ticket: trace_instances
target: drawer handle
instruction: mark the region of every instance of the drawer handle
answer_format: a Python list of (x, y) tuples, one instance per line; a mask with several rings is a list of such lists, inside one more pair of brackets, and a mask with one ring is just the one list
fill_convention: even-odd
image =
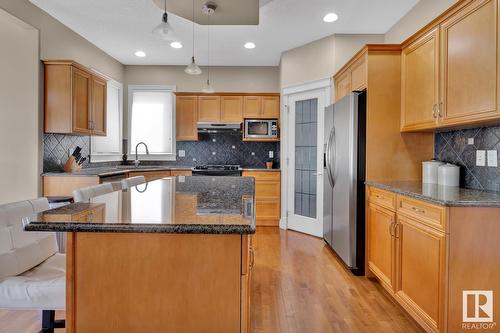
[(376, 195), (377, 198), (380, 199), (384, 199), (384, 197), (380, 195)]
[(389, 232), (392, 237), (394, 237), (393, 231), (393, 227), (395, 223), (394, 222), (390, 222), (392, 223), (389, 225)]
[(427, 212), (424, 210), (422, 210), (412, 206), (411, 209), (416, 212), (419, 213), (425, 214)]

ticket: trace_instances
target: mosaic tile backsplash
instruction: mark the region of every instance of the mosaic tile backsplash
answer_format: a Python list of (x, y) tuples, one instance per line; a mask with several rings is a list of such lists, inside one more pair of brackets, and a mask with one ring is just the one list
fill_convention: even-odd
[[(239, 164), (244, 167), (265, 167), (265, 162), (269, 160), (269, 150), (274, 152), (274, 161), (275, 167), (279, 167), (280, 155), (280, 144), (275, 142), (245, 142), (241, 141), (241, 133), (220, 133), (216, 134), (201, 134), (198, 142), (177, 142), (177, 151), (181, 150), (185, 150), (185, 157), (177, 157), (177, 161), (143, 161), (140, 165), (154, 165), (191, 166), (207, 164)], [(87, 157), (90, 153), (90, 138), (85, 136), (78, 136), (54, 134), (44, 134), (44, 168), (44, 172), (61, 171), (67, 159), (76, 146), (82, 147), (82, 155)], [(86, 161), (83, 165), (84, 168), (92, 167), (111, 166), (119, 164), (119, 162), (94, 163), (90, 163)], [(126, 148), (126, 140), (124, 140), (124, 145)]]
[[(500, 151), (500, 126), (493, 126), (459, 130), (437, 132), (435, 135), (435, 159), (445, 162), (453, 163), (461, 167), (460, 174), (461, 172), (460, 186), (463, 187), (491, 191), (500, 191), (500, 167), (476, 166), (476, 150), (495, 150)], [(474, 144), (468, 144), (468, 138), (473, 138)], [(500, 159), (496, 164), (500, 164)]]

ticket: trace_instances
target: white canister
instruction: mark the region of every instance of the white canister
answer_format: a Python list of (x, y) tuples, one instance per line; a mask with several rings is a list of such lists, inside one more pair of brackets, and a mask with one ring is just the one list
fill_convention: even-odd
[(429, 161), (426, 161), (422, 162), (422, 175), (423, 173), (422, 179), (423, 183), (430, 184), (438, 184), (438, 167), (442, 165), (444, 165), (444, 163), (439, 161), (433, 160)]
[(460, 174), (460, 169), (458, 166), (451, 164), (447, 163), (447, 164), (439, 166), (438, 171), (438, 183), (439, 185), (448, 186), (454, 186), (458, 187), (459, 186)]

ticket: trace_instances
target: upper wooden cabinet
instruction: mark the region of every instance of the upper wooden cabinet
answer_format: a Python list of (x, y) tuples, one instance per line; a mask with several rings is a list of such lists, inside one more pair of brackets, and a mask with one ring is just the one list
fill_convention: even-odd
[(438, 117), (437, 110), (439, 99), (439, 29), (435, 28), (403, 49), (402, 52), (402, 97), (401, 114), (402, 130), (428, 129), (436, 126)]
[(198, 96), (198, 122), (220, 122), (221, 118), (221, 96)]
[(279, 119), (280, 115), (280, 100), (279, 96), (244, 96), (243, 109), (243, 118), (264, 118)]
[(45, 61), (44, 104), (44, 117), (45, 121), (44, 130), (47, 133), (80, 134), (85, 135), (93, 135), (106, 136), (106, 79), (103, 78), (93, 73), (88, 69), (72, 61)]
[(335, 82), (335, 101), (337, 101), (348, 95), (353, 91), (361, 91), (367, 88), (367, 66), (366, 53), (362, 53), (353, 60), (336, 74), (334, 78)]
[(479, 0), (473, 2), (443, 22), (440, 29), (441, 37), (441, 59), (442, 63), (441, 74), (442, 79), (440, 112), (441, 122), (444, 126), (459, 125), (465, 123), (491, 119), (500, 117), (499, 102), (500, 93), (499, 84), (499, 42), (498, 35), (499, 31), (498, 18), (498, 0)]
[(435, 24), (407, 41), (403, 46), (402, 75), (402, 96), (401, 131), (427, 130), (445, 127), (458, 127), (476, 124), (496, 122), (500, 121), (499, 100), (500, 96), (499, 77), (499, 21), (498, 0), (476, 0), (460, 2), (457, 6), (436, 20)]
[(243, 122), (243, 96), (221, 96), (221, 113), (220, 117), (222, 122)]
[(198, 100), (197, 96), (176, 96), (176, 141), (197, 141), (198, 139), (197, 127), (198, 111)]

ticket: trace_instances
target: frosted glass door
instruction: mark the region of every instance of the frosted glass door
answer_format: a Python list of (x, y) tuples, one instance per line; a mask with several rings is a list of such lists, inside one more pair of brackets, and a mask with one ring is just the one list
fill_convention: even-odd
[(295, 102), (295, 173), (294, 192), (295, 196), (294, 205), (294, 214), (315, 219), (317, 215), (317, 153), (318, 147), (317, 143), (318, 115), (318, 98)]

